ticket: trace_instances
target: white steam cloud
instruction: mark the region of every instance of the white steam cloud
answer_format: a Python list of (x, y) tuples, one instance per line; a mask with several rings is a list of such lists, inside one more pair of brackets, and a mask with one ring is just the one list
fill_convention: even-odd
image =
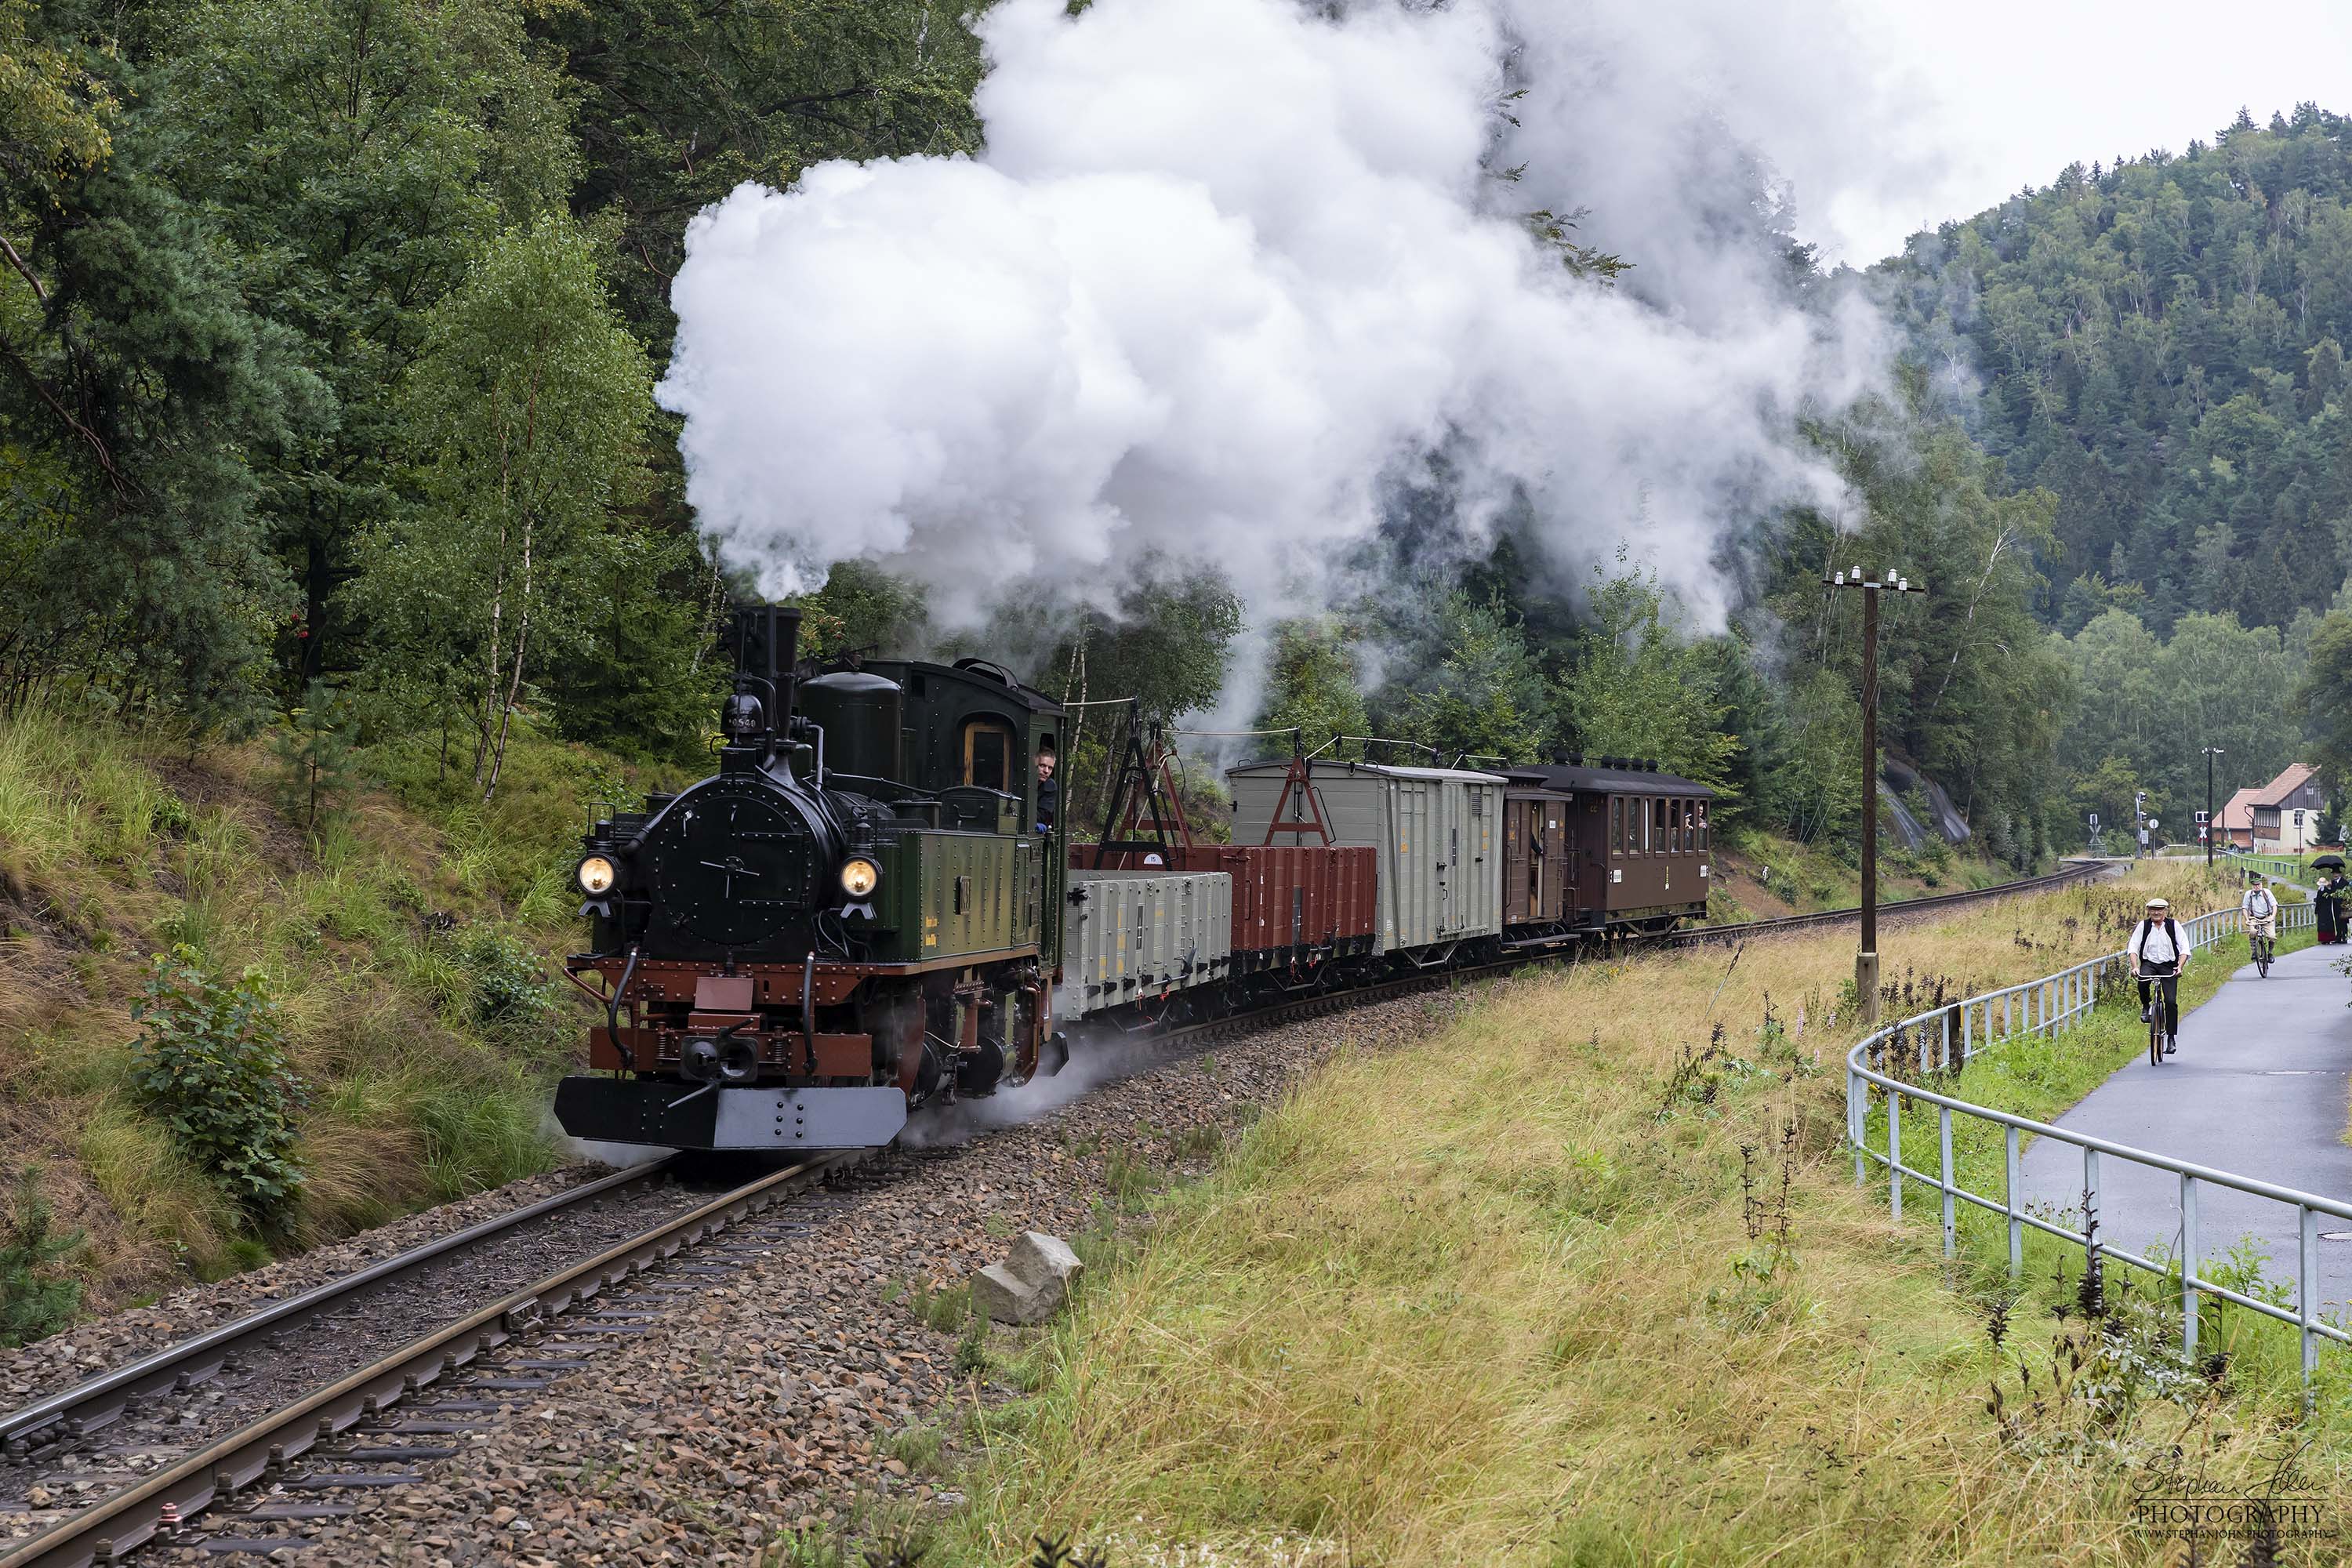
[[(1100, 0), (1072, 18), (1060, 0), (1001, 0), (978, 23), (992, 67), (980, 92), (984, 155), (817, 165), (785, 193), (747, 184), (695, 220), (673, 294), (680, 332), (660, 399), (683, 416), (689, 500), (725, 555), (774, 594), (815, 587), (834, 563), (864, 557), (924, 582), (943, 623), (972, 622), (1013, 595), (1074, 594), (1101, 602), (1147, 557), (1218, 565), (1261, 613), (1314, 605), (1336, 589), (1336, 565), (1378, 531), (1386, 489), (1441, 450), (1466, 540), (1517, 511), (1562, 567), (1602, 556), (1627, 537), (1706, 622), (1723, 609), (1722, 543), (1762, 511), (1795, 501), (1840, 505), (1836, 477), (1790, 438), (1797, 413), (1842, 405), (1874, 383), (1885, 356), (1875, 320), (1858, 300), (1808, 314), (1758, 236), (1742, 137), (1769, 136), (1808, 94), (1778, 74), (1748, 124), (1741, 83), (1769, 68), (1842, 90), (1852, 85), (1738, 6), (1718, 1), (1464, 0), (1441, 8), (1366, 0), (1332, 13), (1287, 0)], [(1520, 215), (1591, 205), (1587, 239), (1623, 251), (1638, 267), (1616, 290), (1572, 277), (1532, 237)], [(1807, 163), (1833, 163), (1838, 137), (1817, 129), (1797, 142)], [(1763, 8), (1801, 31), (1807, 6)], [(1850, 91), (1858, 120), (1885, 110)]]

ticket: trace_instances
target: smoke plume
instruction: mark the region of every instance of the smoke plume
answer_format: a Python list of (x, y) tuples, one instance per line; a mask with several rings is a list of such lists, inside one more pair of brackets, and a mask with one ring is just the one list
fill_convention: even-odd
[[(1013, 595), (1069, 595), (1100, 604), (1146, 560), (1217, 564), (1262, 615), (1318, 605), (1383, 520), (1383, 500), (1442, 453), (1449, 527), (1469, 549), (1506, 515), (1520, 521), (1560, 568), (1603, 557), (1626, 538), (1707, 623), (1725, 607), (1719, 551), (1757, 515), (1795, 502), (1839, 506), (1835, 475), (1791, 437), (1799, 413), (1836, 408), (1874, 384), (1885, 355), (1875, 319), (1857, 297), (1805, 309), (1782, 262), (1785, 192), (1751, 145), (1788, 128), (1800, 165), (1837, 181), (1842, 137), (1818, 106), (1882, 114), (1834, 43), (1828, 1), (1755, 8), (1718, 0), (1302, 5), (1296, 0), (1100, 0), (1073, 17), (1060, 0), (1002, 0), (977, 22), (992, 66), (979, 93), (985, 153), (814, 166), (785, 192), (746, 184), (694, 220), (673, 295), (680, 332), (661, 401), (683, 416), (689, 500), (725, 555), (773, 595), (816, 587), (834, 563), (863, 557), (926, 584), (941, 623), (970, 623)], [(1636, 267), (1616, 289), (1570, 273), (1525, 217), (1591, 207), (1576, 238), (1623, 253)]]

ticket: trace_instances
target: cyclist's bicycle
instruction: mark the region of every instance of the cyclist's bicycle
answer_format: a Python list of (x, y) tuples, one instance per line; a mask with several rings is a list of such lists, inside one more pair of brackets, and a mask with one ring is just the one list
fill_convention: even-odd
[(2265, 978), (2274, 955), (2276, 920), (2275, 916), (2266, 919), (2249, 919), (2250, 951), (2260, 977)]
[[(2136, 972), (2135, 979), (2149, 986), (2147, 1012), (2149, 1026), (2148, 1045), (2150, 1065), (2160, 1065), (2167, 1047), (2168, 981), (2177, 987), (2179, 976), (2177, 970), (2171, 973)], [(2171, 994), (2177, 997), (2177, 989)]]

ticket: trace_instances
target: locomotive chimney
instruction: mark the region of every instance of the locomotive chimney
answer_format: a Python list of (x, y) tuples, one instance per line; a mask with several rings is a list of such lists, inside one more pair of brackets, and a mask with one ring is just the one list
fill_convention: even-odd
[(802, 612), (794, 606), (751, 605), (733, 609), (732, 638), (736, 656), (735, 689), (723, 708), (722, 725), (731, 747), (754, 748), (764, 760), (784, 731), (793, 704), (797, 638)]

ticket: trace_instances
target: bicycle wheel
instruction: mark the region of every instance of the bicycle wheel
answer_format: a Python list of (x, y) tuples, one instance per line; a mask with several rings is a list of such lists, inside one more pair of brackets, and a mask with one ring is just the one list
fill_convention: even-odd
[(2165, 1017), (2163, 1002), (2160, 991), (2154, 997), (2149, 1027), (2149, 1058), (2151, 1065), (2161, 1066), (2163, 1054)]
[(2270, 943), (2265, 940), (2258, 939), (2255, 944), (2256, 948), (2255, 961), (2258, 971), (2258, 977), (2266, 978), (2271, 961)]

